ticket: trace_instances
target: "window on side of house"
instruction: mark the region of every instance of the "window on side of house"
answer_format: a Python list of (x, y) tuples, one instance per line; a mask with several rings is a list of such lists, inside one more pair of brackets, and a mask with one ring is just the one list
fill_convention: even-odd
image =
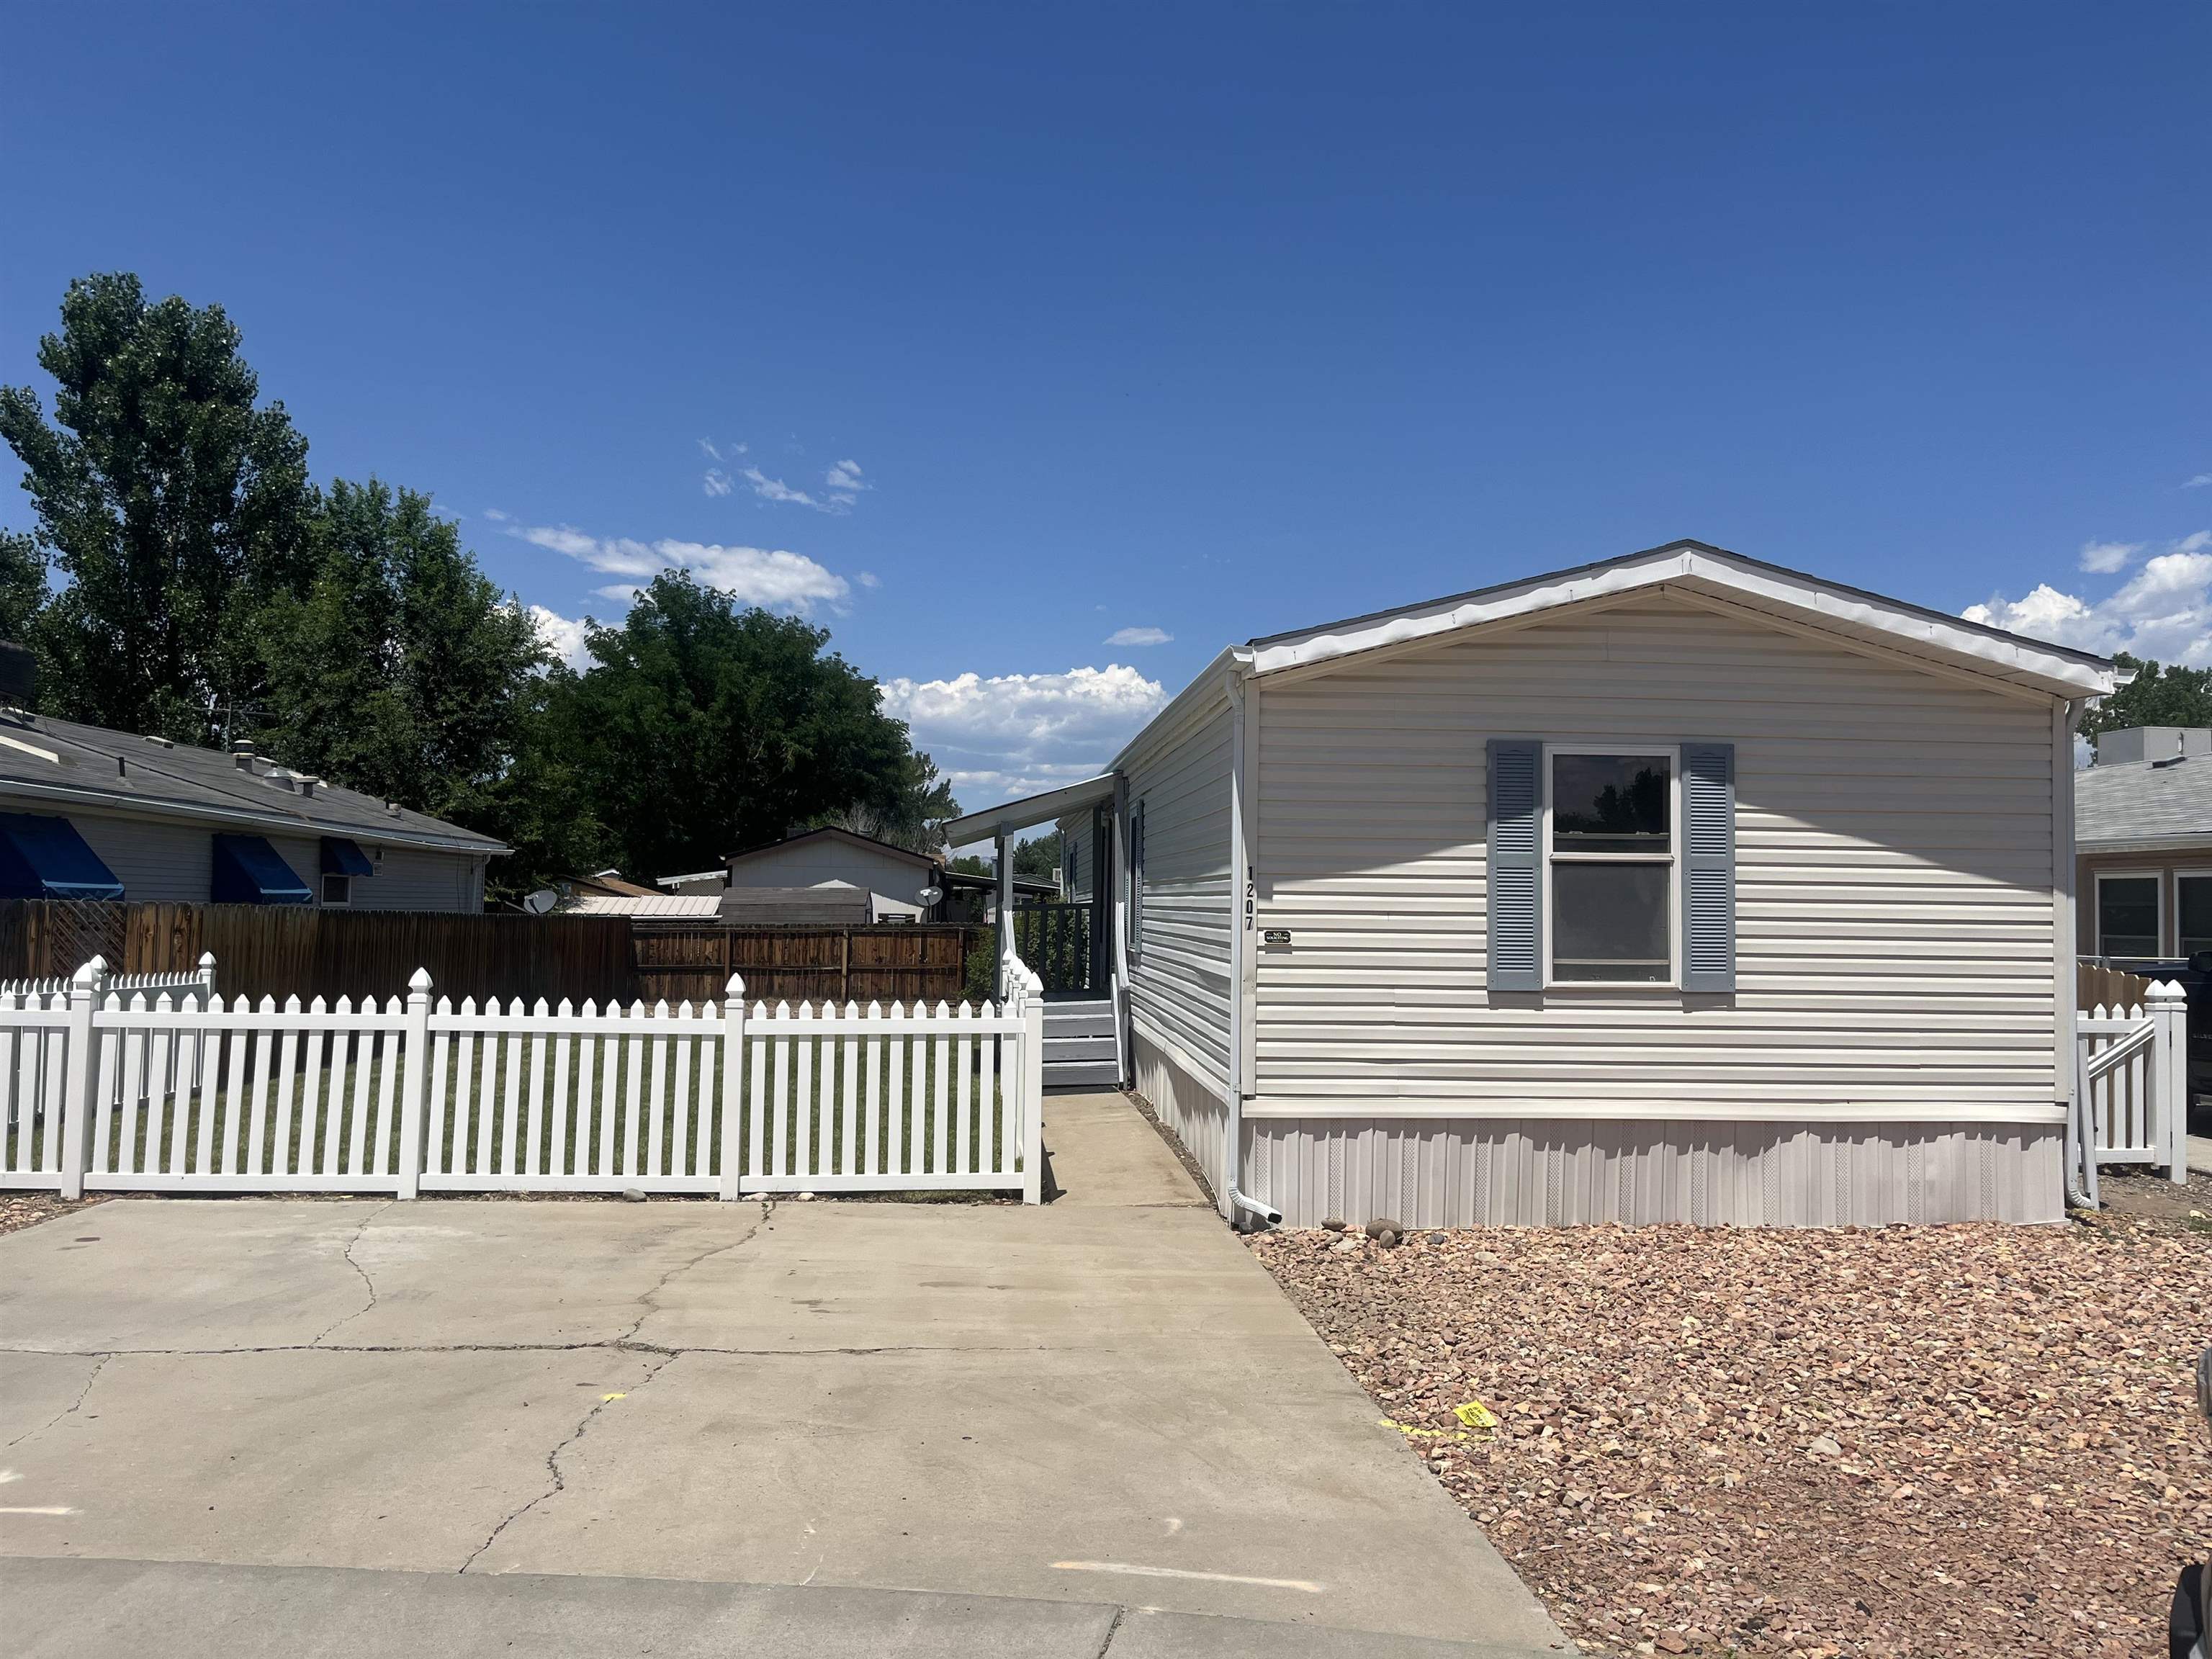
[(2099, 875), (2096, 883), (2097, 948), (2100, 956), (2139, 958), (2156, 957), (2160, 954), (2160, 878), (2155, 872), (2141, 875)]
[(326, 907), (349, 907), (351, 901), (350, 887), (352, 877), (342, 874), (325, 874), (321, 877), (321, 903)]
[(2176, 878), (2177, 898), (2177, 955), (2185, 957), (2212, 950), (2212, 871), (2179, 872)]
[(1671, 749), (1597, 750), (1555, 746), (1547, 749), (1544, 857), (1549, 981), (1559, 983), (1667, 984), (1676, 981), (1677, 753)]

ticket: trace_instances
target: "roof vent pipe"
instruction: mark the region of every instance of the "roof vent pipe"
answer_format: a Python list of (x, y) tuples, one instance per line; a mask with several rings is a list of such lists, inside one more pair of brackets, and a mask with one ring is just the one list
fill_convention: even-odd
[(251, 740), (243, 738), (234, 741), (232, 747), (232, 757), (234, 764), (238, 769), (249, 771), (252, 769), (254, 757), (254, 745)]

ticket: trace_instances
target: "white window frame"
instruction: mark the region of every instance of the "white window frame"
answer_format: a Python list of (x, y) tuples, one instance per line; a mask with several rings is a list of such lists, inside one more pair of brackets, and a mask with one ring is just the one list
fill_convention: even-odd
[[(1641, 739), (1543, 744), (1541, 757), (1539, 866), (1540, 928), (1543, 943), (1543, 983), (1546, 990), (1660, 991), (1680, 988), (1682, 971), (1681, 911), (1682, 817), (1682, 768), (1680, 745)], [(1669, 767), (1668, 851), (1663, 859), (1650, 853), (1605, 854), (1572, 851), (1557, 855), (1567, 862), (1665, 866), (1668, 868), (1668, 916), (1669, 964), (1666, 979), (1559, 979), (1553, 967), (1557, 933), (1553, 905), (1553, 757), (1573, 755), (1596, 755), (1667, 759)]]
[[(2176, 867), (2170, 873), (2172, 898), (2172, 916), (2171, 956), (2176, 958), (2182, 957), (2180, 884), (2186, 879), (2212, 879), (2212, 866)], [(2167, 943), (2162, 939), (2162, 947)]]
[[(319, 877), (318, 908), (353, 908), (353, 875), (338, 872), (324, 872)], [(330, 884), (334, 881), (343, 882), (344, 897), (331, 899)]]
[[(2114, 954), (2105, 948), (2101, 890), (2107, 881), (2152, 881), (2157, 894), (2154, 910), (2159, 931), (2152, 958), (2161, 958), (2168, 955), (2167, 872), (2164, 868), (2100, 870), (2095, 872), (2093, 893), (2093, 918), (2095, 953), (2100, 959), (2108, 959)], [(2178, 909), (2178, 888), (2174, 905)]]

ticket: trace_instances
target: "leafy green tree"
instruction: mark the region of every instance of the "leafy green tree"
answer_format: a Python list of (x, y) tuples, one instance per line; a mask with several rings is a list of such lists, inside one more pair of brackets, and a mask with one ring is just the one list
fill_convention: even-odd
[(1018, 842), (1012, 852), (1013, 872), (1018, 876), (1038, 879), (1052, 879), (1060, 867), (1063, 854), (1063, 833), (1056, 828), (1048, 834)]
[(34, 540), (67, 583), (27, 622), (45, 668), (40, 701), (48, 711), (108, 726), (196, 742), (222, 741), (228, 718), (257, 702), (264, 689), (255, 622), (272, 595), (305, 587), (313, 565), (305, 528), (312, 507), (305, 442), (279, 402), (259, 406), (258, 380), (240, 353), (240, 333), (219, 307), (194, 307), (175, 296), (149, 303), (137, 276), (118, 273), (78, 279), (63, 299), (61, 331), (41, 338), (38, 361), (57, 384), (52, 424), (32, 389), (0, 386), (0, 431), (21, 462), (37, 521)]
[(2119, 652), (2114, 658), (2118, 665), (2135, 676), (2128, 684), (2087, 711), (2080, 725), (2082, 735), (2093, 737), (2100, 732), (2142, 726), (2212, 726), (2212, 670), (2165, 665)]
[(264, 605), (258, 643), (266, 682), (260, 744), (285, 763), (471, 826), (500, 833), (505, 775), (511, 767), (536, 690), (532, 677), (550, 659), (526, 611), (484, 577), (453, 524), (438, 517), (427, 497), (373, 480), (362, 486), (339, 480), (318, 502), (308, 528), (317, 568), (304, 593), (277, 593)]
[(47, 556), (33, 535), (0, 531), (0, 639), (28, 644), (33, 641), (49, 598), (46, 584)]
[(713, 866), (739, 845), (768, 841), (836, 812), (866, 808), (890, 823), (951, 815), (951, 793), (910, 746), (907, 726), (881, 712), (877, 684), (827, 648), (826, 630), (746, 606), (679, 572), (663, 572), (641, 593), (620, 626), (589, 625), (586, 641), (593, 665), (580, 675), (556, 666), (546, 678), (544, 705), (518, 768), (531, 800), (515, 804), (518, 869), (552, 873), (588, 864), (614, 864), (637, 878)]

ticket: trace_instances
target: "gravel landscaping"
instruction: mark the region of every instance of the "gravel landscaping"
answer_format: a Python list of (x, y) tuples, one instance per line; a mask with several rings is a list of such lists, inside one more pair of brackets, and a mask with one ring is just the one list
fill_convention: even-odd
[[(1251, 1248), (1430, 1468), (1589, 1652), (1880, 1656), (2116, 1656), (2163, 1653), (2167, 1601), (2180, 1566), (2212, 1549), (2212, 1434), (2195, 1413), (2191, 1370), (2212, 1329), (2212, 1239), (2187, 1212), (2173, 1216), (2112, 1215), (2054, 1229), (1972, 1225), (1836, 1231), (1607, 1228), (1417, 1232), (1396, 1248), (1318, 1230), (1255, 1236)], [(1497, 1414), (1497, 1430), (1472, 1427), (1453, 1408), (1477, 1400)]]
[(10, 1232), (102, 1202), (100, 1194), (74, 1201), (64, 1200), (55, 1192), (49, 1190), (12, 1189), (0, 1191), (0, 1235)]

